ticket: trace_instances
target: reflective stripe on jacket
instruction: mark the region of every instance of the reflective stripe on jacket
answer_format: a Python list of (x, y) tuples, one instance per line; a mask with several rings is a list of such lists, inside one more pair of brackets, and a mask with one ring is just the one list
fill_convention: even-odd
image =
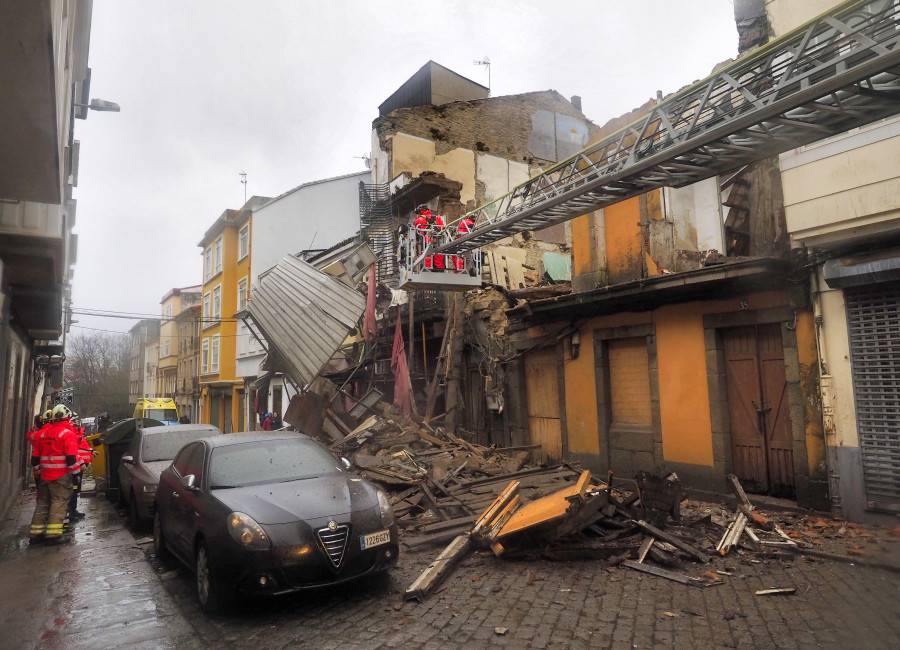
[(45, 481), (53, 481), (81, 466), (77, 460), (73, 465), (69, 465), (66, 460), (66, 456), (76, 456), (78, 451), (76, 435), (68, 422), (56, 422), (40, 438), (39, 444), (40, 454), (40, 471), (41, 479)]

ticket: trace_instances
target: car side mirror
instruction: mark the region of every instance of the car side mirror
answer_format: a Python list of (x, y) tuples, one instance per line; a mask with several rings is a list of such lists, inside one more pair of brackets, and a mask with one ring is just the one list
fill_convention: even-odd
[(126, 464), (134, 464), (135, 462), (133, 457), (129, 455), (126, 455), (121, 458), (122, 462)]
[(193, 490), (197, 489), (195, 484), (196, 480), (195, 475), (191, 474), (181, 477), (180, 482), (182, 486), (189, 490)]
[(350, 460), (349, 460), (345, 457), (341, 457), (341, 461), (344, 467), (348, 470), (352, 469), (352, 464)]

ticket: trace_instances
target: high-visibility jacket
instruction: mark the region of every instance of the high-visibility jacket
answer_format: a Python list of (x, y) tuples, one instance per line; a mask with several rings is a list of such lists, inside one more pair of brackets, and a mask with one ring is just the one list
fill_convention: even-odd
[(31, 444), (33, 449), (35, 444), (35, 440), (42, 435), (45, 430), (50, 426), (50, 423), (45, 423), (38, 429), (34, 429), (29, 431), (26, 435), (27, 441)]
[(68, 421), (59, 421), (50, 425), (37, 440), (35, 450), (40, 459), (39, 466), (39, 473), (42, 481), (53, 481), (74, 470), (79, 466), (77, 455), (78, 446), (76, 434)]
[(457, 232), (458, 236), (470, 233), (474, 226), (474, 222), (471, 218), (465, 217), (459, 223), (457, 227)]
[(77, 455), (80, 465), (83, 466), (91, 463), (92, 459), (93, 451), (83, 434), (83, 427), (80, 431), (78, 442), (78, 450)]
[(432, 227), (435, 234), (441, 232), (445, 225), (441, 216), (434, 214), (428, 211), (419, 214), (412, 225), (419, 235), (425, 235), (425, 244), (431, 243), (431, 238), (425, 234), (428, 229)]

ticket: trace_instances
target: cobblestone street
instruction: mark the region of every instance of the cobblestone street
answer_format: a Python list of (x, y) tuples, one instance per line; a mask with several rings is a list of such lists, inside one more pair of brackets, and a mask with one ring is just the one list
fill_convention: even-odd
[[(247, 601), (229, 616), (209, 617), (198, 611), (192, 572), (172, 561), (158, 563), (147, 534), (134, 535), (126, 529), (124, 517), (103, 497), (86, 497), (82, 505), (88, 517), (77, 525), (73, 541), (56, 547), (29, 547), (27, 540), (34, 493), (25, 493), (3, 526), (0, 547), (0, 580), (16, 588), (0, 591), (0, 631), (6, 647), (43, 649), (100, 648), (364, 648), (768, 648), (801, 648), (894, 649), (900, 636), (900, 571), (894, 538), (882, 535), (883, 544), (866, 544), (867, 558), (837, 560), (804, 556), (754, 563), (747, 557), (716, 558), (708, 565), (687, 563), (681, 573), (698, 577), (706, 568), (720, 572), (723, 584), (702, 588), (684, 585), (621, 567), (605, 569), (600, 562), (511, 561), (470, 553), (424, 603), (402, 600), (403, 591), (438, 554), (442, 546), (402, 554), (400, 565), (389, 574), (337, 587), (267, 600)], [(756, 589), (791, 586), (797, 591), (790, 595), (756, 596)]]
[[(238, 614), (225, 618), (204, 617), (197, 609), (191, 573), (174, 565), (161, 566), (165, 585), (206, 645), (269, 648), (307, 647), (312, 648), (462, 648), (466, 647), (557, 648), (895, 648), (900, 634), (900, 572), (808, 557), (748, 564), (736, 559), (714, 560), (714, 568), (732, 572), (721, 585), (702, 588), (683, 585), (621, 567), (603, 570), (598, 562), (511, 562), (484, 555), (469, 555), (426, 602), (402, 602), (402, 592), (439, 552), (439, 548), (429, 552), (403, 554), (400, 566), (388, 576), (353, 585), (244, 605)], [(776, 587), (796, 587), (794, 595), (756, 596), (755, 590)]]

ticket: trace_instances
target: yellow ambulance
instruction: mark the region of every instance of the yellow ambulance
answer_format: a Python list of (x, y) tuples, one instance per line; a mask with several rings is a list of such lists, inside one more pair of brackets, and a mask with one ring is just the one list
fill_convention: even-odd
[(179, 419), (175, 402), (172, 398), (147, 398), (145, 397), (138, 400), (135, 406), (133, 418), (151, 418), (159, 421), (166, 425), (177, 424)]

